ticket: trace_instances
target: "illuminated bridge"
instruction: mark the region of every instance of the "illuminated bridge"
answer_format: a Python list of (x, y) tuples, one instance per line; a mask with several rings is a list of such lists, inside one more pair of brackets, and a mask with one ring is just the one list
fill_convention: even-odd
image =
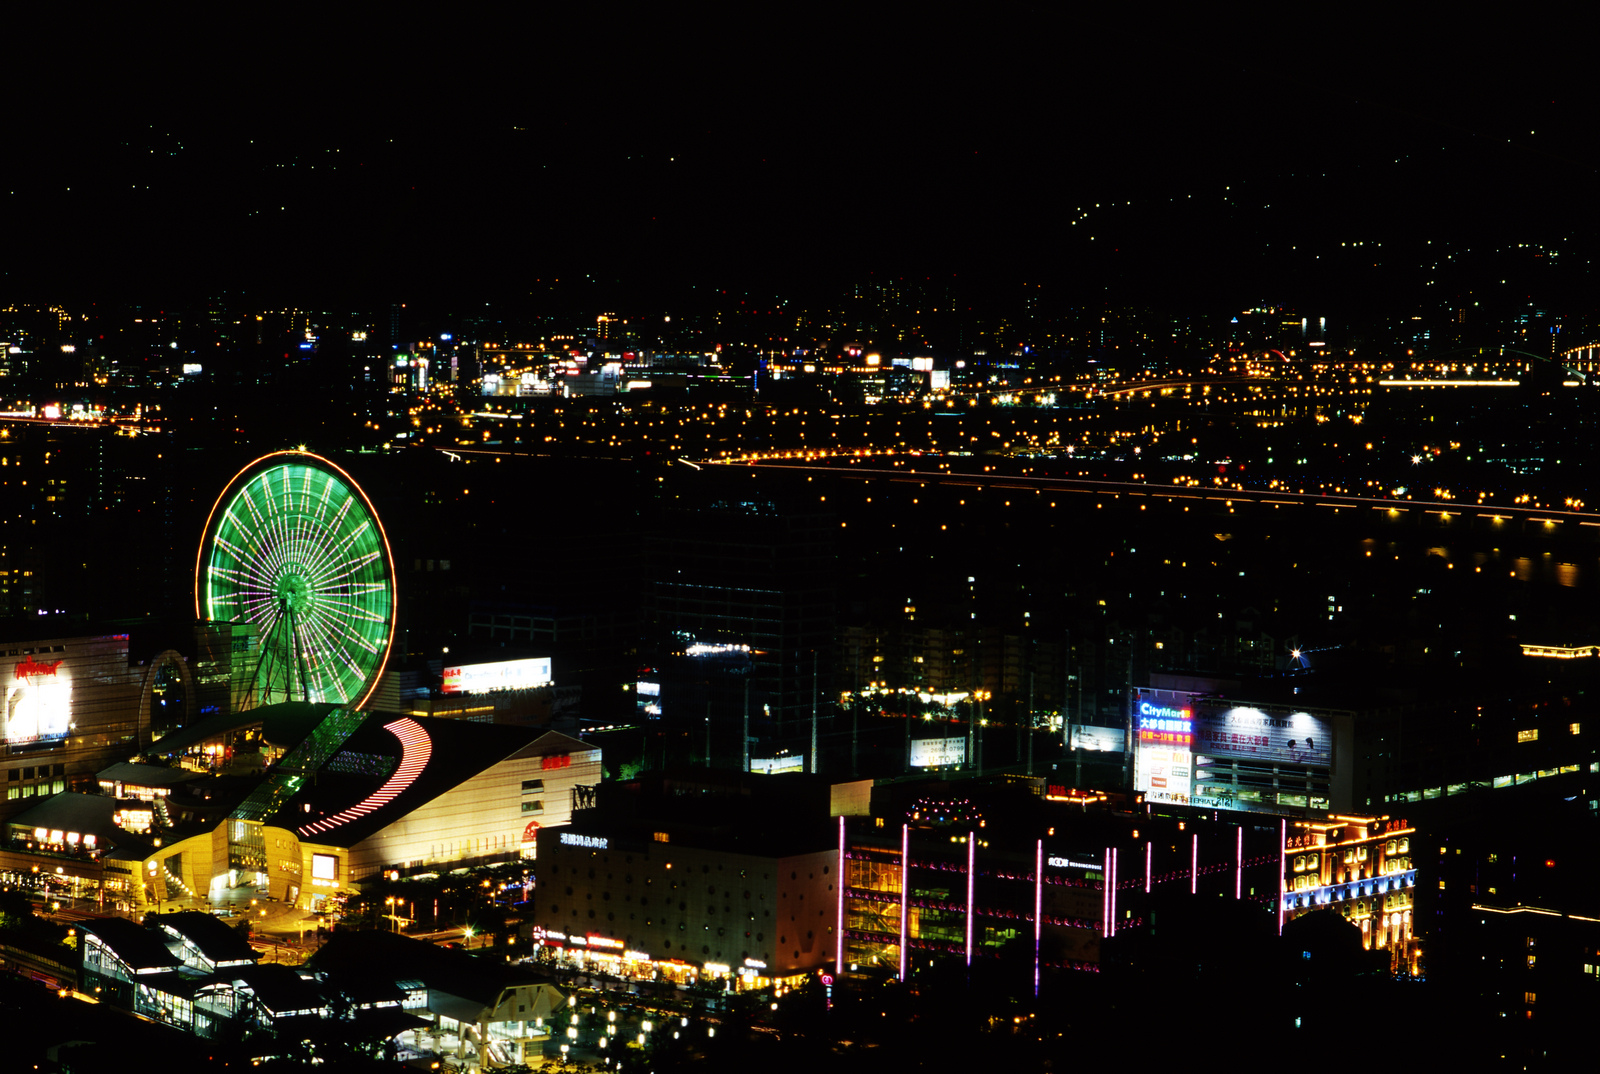
[(1600, 513), (1525, 506), (1466, 503), (1442, 500), (1288, 492), (1283, 490), (1160, 484), (1066, 477), (888, 468), (879, 466), (754, 461), (725, 463), (844, 479), (877, 480), (933, 486), (961, 486), (1042, 494), (1073, 493), (1140, 503), (1155, 502), (1195, 509), (1233, 511), (1239, 506), (1294, 507), (1328, 510), (1335, 514), (1378, 511), (1395, 518), (1406, 517), (1496, 527), (1507, 524), (1547, 534), (1586, 526), (1600, 529)]
[(1600, 343), (1588, 343), (1561, 352), (1558, 357), (1564, 367), (1583, 376), (1586, 380), (1600, 373)]

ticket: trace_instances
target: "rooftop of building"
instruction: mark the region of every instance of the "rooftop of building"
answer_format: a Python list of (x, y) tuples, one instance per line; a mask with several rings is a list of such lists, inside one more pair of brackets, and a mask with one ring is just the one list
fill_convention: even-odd
[(214, 964), (247, 960), (253, 962), (261, 956), (239, 931), (210, 914), (196, 911), (182, 911), (154, 916), (148, 920), (171, 934), (186, 940), (195, 947), (206, 960)]
[(667, 833), (674, 844), (766, 856), (811, 852), (836, 844), (832, 807), (835, 787), (847, 782), (823, 775), (796, 773), (766, 775), (703, 767), (684, 767), (643, 774), (625, 783), (604, 783), (598, 787), (594, 808), (573, 812), (573, 830), (603, 829), (614, 837), (650, 842), (658, 832)]
[(72, 640), (121, 635), (127, 637), (127, 625), (91, 619), (84, 615), (61, 614), (57, 615), (24, 616), (0, 618), (0, 653), (12, 648), (35, 646), (41, 643), (58, 643)]
[[(584, 751), (594, 748), (569, 736), (543, 729), (445, 719), (360, 713), (329, 708), (319, 721), (311, 711), (283, 713), (281, 721), (270, 715), (265, 725), (268, 738), (290, 747), (280, 763), (232, 814), (294, 830), (310, 842), (349, 848), (503, 760), (516, 756), (538, 756)], [(292, 726), (302, 734), (285, 733)]]
[(1274, 674), (1253, 676), (1174, 672), (1151, 672), (1148, 688), (1187, 693), (1220, 700), (1310, 711), (1360, 713), (1413, 704), (1441, 697), (1413, 680), (1394, 680), (1370, 670), (1365, 674), (1356, 673), (1345, 666), (1292, 670)]
[(247, 985), (265, 1007), (276, 1015), (315, 1010), (323, 1006), (323, 995), (314, 983), (289, 966), (277, 963), (258, 963), (227, 969), (226, 975)]
[(157, 788), (164, 787), (170, 788), (183, 783), (188, 783), (206, 779), (206, 774), (185, 769), (132, 762), (119, 762), (97, 772), (97, 779), (103, 783), (110, 782), (141, 787)]
[(121, 960), (134, 970), (165, 971), (175, 972), (183, 964), (168, 948), (160, 934), (138, 923), (120, 918), (91, 918), (80, 923), (79, 927), (98, 936)]
[[(237, 733), (263, 724), (264, 714), (280, 706), (270, 706), (239, 712), (215, 714), (168, 733), (153, 742), (145, 753), (154, 756), (169, 756), (183, 753), (208, 741), (231, 738)], [(328, 709), (334, 706), (305, 706), (311, 708)], [(304, 703), (285, 703), (301, 707)]]
[(506, 963), (381, 930), (337, 932), (308, 960), (307, 967), (320, 975), (335, 976), (353, 986), (363, 981), (374, 987), (395, 987), (400, 980), (415, 979), (432, 991), (443, 992), (486, 1010), (496, 1007), (503, 992), (516, 987), (551, 986), (551, 978), (521, 965)]
[(96, 794), (61, 792), (43, 800), (13, 817), (7, 823), (11, 828), (56, 830), (76, 833), (81, 836), (93, 836), (97, 845), (108, 847), (121, 842), (130, 834), (116, 824), (113, 818), (122, 805), (118, 799)]

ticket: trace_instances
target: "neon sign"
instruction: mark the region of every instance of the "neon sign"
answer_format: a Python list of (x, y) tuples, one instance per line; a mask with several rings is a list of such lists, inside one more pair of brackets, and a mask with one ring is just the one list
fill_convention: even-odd
[(1141, 699), (1137, 707), (1137, 743), (1135, 789), (1146, 795), (1147, 801), (1160, 801), (1187, 804), (1191, 790), (1190, 750), (1195, 740), (1193, 712), (1190, 708), (1164, 705)]
[(1188, 746), (1193, 743), (1193, 724), (1191, 710), (1156, 705), (1141, 700), (1139, 707), (1139, 740), (1141, 744)]
[(592, 849), (604, 850), (608, 848), (608, 838), (581, 835), (563, 830), (560, 835), (560, 840), (562, 844)]
[(36, 661), (31, 655), (16, 664), (14, 678), (19, 679), (24, 679), (35, 676), (46, 675), (55, 677), (57, 670), (64, 661), (59, 659), (51, 662)]

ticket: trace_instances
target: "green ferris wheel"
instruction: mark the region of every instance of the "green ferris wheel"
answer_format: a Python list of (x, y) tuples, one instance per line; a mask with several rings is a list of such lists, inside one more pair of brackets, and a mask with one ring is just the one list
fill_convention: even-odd
[(391, 649), (396, 598), (392, 558), (387, 538), (368, 497), (347, 473), (329, 460), (303, 451), (283, 451), (254, 460), (232, 479), (211, 510), (197, 557), (195, 584), (197, 617), (254, 626), (258, 659), (246, 674), (241, 704), (246, 707), (282, 700), (329, 702), (360, 709), (376, 687)]

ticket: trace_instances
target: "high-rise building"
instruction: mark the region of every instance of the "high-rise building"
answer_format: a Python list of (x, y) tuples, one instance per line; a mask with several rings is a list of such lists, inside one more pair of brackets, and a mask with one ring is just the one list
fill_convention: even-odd
[(646, 623), (658, 645), (748, 645), (751, 658), (751, 693), (761, 698), (776, 737), (808, 737), (813, 714), (832, 692), (831, 673), (836, 614), (834, 518), (824, 510), (791, 508), (765, 496), (737, 497), (733, 489), (702, 486), (666, 501), (660, 522), (648, 535), (649, 571), (645, 589)]

